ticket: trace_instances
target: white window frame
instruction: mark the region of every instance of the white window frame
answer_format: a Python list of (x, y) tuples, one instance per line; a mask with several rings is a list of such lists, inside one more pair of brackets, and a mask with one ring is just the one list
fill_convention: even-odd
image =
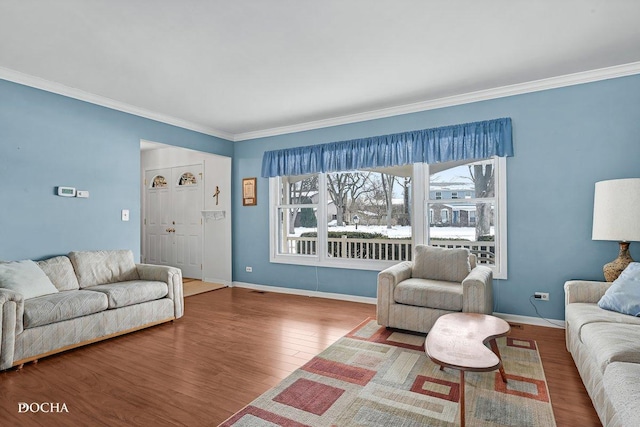
[[(279, 177), (270, 178), (269, 183), (270, 261), (277, 263), (378, 271), (398, 263), (398, 261), (389, 261), (346, 259), (336, 259), (327, 256), (328, 250), (327, 238), (328, 234), (327, 216), (326, 212), (328, 200), (326, 188), (327, 184), (326, 174), (318, 173), (318, 202), (304, 207), (309, 208), (317, 208), (317, 243), (315, 255), (284, 254), (278, 252), (278, 208), (300, 208), (300, 205), (284, 205), (280, 204), (281, 181)], [(498, 217), (495, 226), (496, 260), (493, 269), (494, 279), (507, 279), (507, 212), (506, 161), (506, 157), (496, 157), (494, 165), (496, 195), (492, 200), (495, 204), (495, 209)], [(426, 204), (429, 199), (429, 164), (415, 163), (413, 167), (412, 188), (412, 247), (418, 244), (428, 244), (429, 238), (429, 211)], [(457, 201), (472, 202), (476, 199), (454, 199)], [(436, 199), (441, 201), (445, 199)]]
[[(496, 253), (495, 265), (491, 266), (494, 279), (507, 279), (507, 255), (508, 251), (507, 244), (507, 184), (506, 157), (495, 157), (494, 166), (495, 194), (494, 198), (485, 198), (477, 200), (492, 200), (495, 204), (494, 208), (497, 213), (497, 220), (494, 226), (495, 233)], [(418, 170), (414, 164), (414, 195), (418, 197), (413, 200), (419, 200), (423, 203), (413, 203), (413, 216), (415, 220), (413, 226), (413, 233), (414, 245), (422, 244), (426, 246), (429, 242), (429, 213), (427, 209), (427, 202), (429, 198), (429, 164), (422, 164)], [(475, 198), (448, 200), (454, 202), (474, 203)], [(447, 199), (434, 199), (441, 203), (446, 203)]]

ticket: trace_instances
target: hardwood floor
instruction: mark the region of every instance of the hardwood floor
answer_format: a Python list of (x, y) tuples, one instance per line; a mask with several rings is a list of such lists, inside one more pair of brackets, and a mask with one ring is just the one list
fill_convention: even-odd
[[(371, 305), (273, 293), (265, 293), (239, 288), (227, 288), (185, 298), (186, 314), (179, 320), (43, 359), (38, 364), (27, 364), (21, 371), (11, 370), (0, 373), (0, 425), (25, 426), (146, 426), (155, 425), (215, 426), (284, 378), (368, 317), (375, 317), (375, 307)], [(537, 340), (542, 358), (558, 426), (596, 426), (600, 424), (570, 356), (564, 346), (564, 330), (523, 325), (512, 327), (512, 336)], [(67, 413), (18, 413), (19, 402), (52, 402), (66, 405)]]

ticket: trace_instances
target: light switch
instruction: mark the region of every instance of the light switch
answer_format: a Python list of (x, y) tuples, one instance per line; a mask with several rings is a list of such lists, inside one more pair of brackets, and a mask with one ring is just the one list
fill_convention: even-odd
[(89, 196), (89, 191), (83, 190), (77, 190), (76, 195), (76, 197), (81, 198), (88, 198)]
[(121, 220), (124, 221), (129, 221), (129, 210), (127, 209), (123, 209), (121, 212)]

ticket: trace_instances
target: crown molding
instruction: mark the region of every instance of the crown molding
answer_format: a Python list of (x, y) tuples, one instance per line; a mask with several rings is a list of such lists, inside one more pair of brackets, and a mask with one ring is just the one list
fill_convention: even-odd
[(245, 133), (236, 134), (233, 141), (240, 141), (273, 136), (353, 123), (442, 108), (535, 92), (633, 75), (640, 74), (640, 62), (626, 64), (560, 76), (484, 90), (458, 95), (420, 102), (327, 119)]
[(6, 80), (76, 99), (138, 116), (231, 141), (241, 141), (293, 133), (384, 118), (500, 98), (622, 77), (640, 74), (640, 62), (626, 64), (511, 85), (431, 100), (320, 120), (256, 131), (234, 134), (134, 106), (108, 98), (6, 68), (0, 66), (0, 79)]
[(177, 118), (152, 111), (78, 89), (6, 68), (0, 66), (0, 79), (5, 80), (50, 92), (130, 114), (205, 134), (221, 138), (230, 141), (234, 141), (234, 136), (233, 134)]

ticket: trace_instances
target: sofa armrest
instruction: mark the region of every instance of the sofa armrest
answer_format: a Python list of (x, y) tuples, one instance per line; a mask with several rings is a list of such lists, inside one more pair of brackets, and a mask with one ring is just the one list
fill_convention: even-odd
[(389, 326), (389, 306), (395, 302), (393, 297), (395, 286), (402, 281), (411, 278), (413, 263), (409, 261), (405, 261), (387, 268), (379, 273), (377, 279), (377, 318), (378, 324), (385, 326)]
[(182, 273), (180, 269), (174, 267), (148, 264), (136, 264), (138, 274), (141, 280), (159, 281), (167, 283), (168, 289), (168, 293), (167, 297), (174, 301), (174, 314), (176, 319), (182, 317), (184, 313), (183, 284), (182, 279)]
[(493, 274), (491, 268), (481, 265), (477, 265), (462, 282), (463, 294), (463, 312), (491, 314), (493, 311)]
[(0, 321), (2, 326), (0, 330), (0, 371), (12, 367), (15, 347), (16, 336), (23, 331), (24, 297), (20, 294), (8, 289), (0, 288)]
[(612, 284), (612, 282), (591, 281), (579, 280), (571, 280), (564, 283), (565, 297), (565, 305), (573, 303), (597, 303), (607, 290)]

